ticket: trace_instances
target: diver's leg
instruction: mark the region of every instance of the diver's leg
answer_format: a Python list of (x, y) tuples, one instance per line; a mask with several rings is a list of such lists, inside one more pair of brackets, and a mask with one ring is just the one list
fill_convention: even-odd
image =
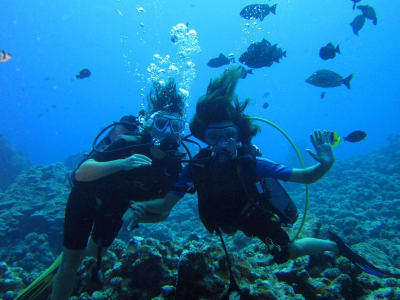
[(336, 243), (332, 241), (313, 238), (303, 238), (295, 241), (289, 244), (289, 254), (291, 259), (306, 255), (313, 255), (318, 254), (324, 251), (333, 251), (337, 253), (338, 249)]
[[(88, 245), (84, 254), (86, 255), (84, 256), (89, 256), (94, 258), (97, 259), (98, 251), (98, 246), (94, 240), (92, 236), (90, 236), (89, 240)], [(104, 254), (107, 250), (109, 246), (105, 246), (107, 247), (102, 247), (102, 254)]]
[(60, 266), (59, 266), (53, 282), (52, 290), (50, 298), (52, 300), (67, 300), (71, 294), (73, 289), (76, 275), (78, 269), (84, 256), (85, 250), (70, 250), (64, 247), (62, 259)]

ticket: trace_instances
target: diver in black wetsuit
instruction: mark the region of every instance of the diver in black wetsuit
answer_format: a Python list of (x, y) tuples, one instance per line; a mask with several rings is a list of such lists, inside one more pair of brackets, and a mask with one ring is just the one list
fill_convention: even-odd
[[(163, 198), (172, 188), (178, 177), (181, 167), (182, 153), (178, 152), (179, 142), (185, 128), (185, 123), (184, 119), (185, 109), (184, 97), (177, 92), (175, 83), (171, 80), (165, 85), (155, 84), (154, 89), (155, 94), (151, 93), (148, 98), (150, 103), (143, 130), (139, 133), (130, 134), (124, 130), (124, 124), (120, 128), (124, 134), (111, 136), (109, 142), (101, 145), (103, 150), (94, 152), (73, 174), (73, 186), (67, 202), (64, 225), (64, 248), (62, 260), (55, 277), (51, 296), (52, 300), (68, 299), (72, 291), (76, 272), (84, 256), (89, 255), (97, 258), (101, 263), (101, 255), (113, 241), (117, 235), (123, 223), (122, 218), (130, 221), (132, 217), (131, 206), (132, 201), (145, 201)], [(152, 214), (148, 209), (146, 215), (141, 215), (140, 205), (136, 206), (140, 216), (136, 217), (135, 222), (157, 222), (168, 216), (161, 213)], [(99, 267), (97, 275), (102, 276)]]

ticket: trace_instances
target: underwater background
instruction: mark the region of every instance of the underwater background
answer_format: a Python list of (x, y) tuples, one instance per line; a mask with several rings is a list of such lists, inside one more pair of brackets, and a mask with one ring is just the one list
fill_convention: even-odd
[[(187, 105), (188, 122), (192, 117), (197, 99), (205, 93), (210, 80), (221, 74), (226, 66), (211, 69), (206, 63), (221, 54), (234, 54), (236, 62), (251, 43), (265, 39), (287, 51), (287, 56), (271, 66), (256, 69), (238, 84), (237, 92), (240, 99), (252, 98), (246, 113), (275, 122), (290, 135), (302, 151), (311, 146), (309, 136), (315, 128), (336, 131), (343, 137), (355, 130), (366, 131), (368, 138), (358, 143), (342, 142), (334, 149), (337, 161), (326, 177), (311, 187), (311, 209), (304, 236), (311, 236), (315, 226), (322, 223), (322, 234), (330, 228), (339, 232), (350, 245), (393, 272), (400, 273), (400, 172), (400, 128), (398, 118), (400, 114), (399, 1), (363, 0), (357, 4), (374, 6), (379, 18), (376, 26), (368, 18), (357, 36), (349, 24), (360, 12), (350, 0), (209, 1), (127, 1), (20, 1), (4, 2), (0, 14), (0, 49), (13, 55), (10, 60), (0, 64), (0, 165), (0, 296), (10, 300), (51, 264), (61, 249), (62, 226), (65, 204), (69, 191), (67, 177), (72, 167), (67, 158), (90, 150), (93, 139), (101, 129), (126, 114), (137, 114), (146, 104), (146, 96), (154, 80), (176, 79), (178, 87), (188, 92)], [(80, 272), (80, 281), (73, 295), (82, 299), (169, 299), (168, 287), (175, 287), (184, 299), (217, 299), (227, 285), (228, 279), (223, 253), (217, 238), (206, 233), (198, 219), (195, 198), (188, 195), (175, 209), (168, 221), (154, 225), (144, 225), (132, 236), (123, 236), (114, 245), (104, 263), (109, 272), (107, 286), (100, 292), (91, 287), (87, 274), (94, 263), (88, 259)], [(250, 299), (400, 299), (399, 280), (390, 278), (383, 280), (361, 273), (344, 258), (334, 260), (328, 253), (321, 258), (307, 257), (279, 266), (274, 263), (260, 242), (237, 235), (226, 239), (242, 286), (248, 286)], [(292, 166), (298, 166), (293, 151), (280, 133), (261, 123), (262, 132), (253, 140), (267, 158)], [(343, 86), (326, 89), (313, 86), (304, 81), (318, 69), (330, 69), (345, 77), (354, 73), (350, 90)], [(276, 15), (270, 13), (263, 21), (243, 19), (239, 13), (247, 5), (255, 3), (277, 4)], [(319, 49), (330, 42), (340, 45), (341, 53), (326, 62), (319, 57)], [(304, 187), (288, 185), (288, 190), (302, 212), (304, 205)], [(177, 282), (179, 272), (198, 275), (197, 279)], [(137, 282), (128, 293), (121, 288), (128, 277)], [(87, 78), (80, 79), (75, 76), (86, 67), (92, 74)], [(187, 31), (176, 33), (176, 24), (187, 24)], [(171, 41), (173, 34), (178, 34), (178, 42)]]

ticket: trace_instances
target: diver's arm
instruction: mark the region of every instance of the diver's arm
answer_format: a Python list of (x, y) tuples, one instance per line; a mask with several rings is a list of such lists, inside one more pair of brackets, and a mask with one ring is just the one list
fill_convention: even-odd
[(119, 171), (128, 171), (134, 168), (151, 165), (151, 159), (143, 155), (139, 154), (135, 154), (131, 156), (123, 159), (119, 159), (103, 162), (99, 162), (93, 159), (90, 159), (86, 161), (79, 167), (75, 173), (75, 180), (82, 182), (88, 182), (96, 180), (115, 173)]
[(305, 169), (294, 168), (291, 175), (287, 181), (294, 182), (307, 184), (311, 184), (315, 182), (322, 177), (327, 173), (331, 166), (331, 165), (316, 164), (310, 167), (304, 168)]
[(182, 197), (177, 195), (175, 192), (170, 192), (163, 198), (157, 199), (140, 203), (144, 209), (144, 214), (138, 219), (138, 223), (143, 223), (156, 222), (161, 221), (167, 219), (172, 209), (175, 205)]
[(309, 148), (307, 151), (318, 163), (316, 165), (302, 169), (294, 168), (291, 175), (287, 181), (309, 184), (313, 183), (319, 179), (327, 173), (332, 166), (335, 160), (333, 151), (331, 145), (329, 141), (329, 136), (328, 132), (322, 132), (319, 130), (315, 130), (313, 135), (311, 135), (311, 141), (317, 153), (312, 152)]
[(179, 175), (178, 180), (172, 188), (166, 195), (165, 197), (144, 202), (136, 203), (134, 205), (134, 209), (138, 206), (138, 211), (133, 216), (132, 212), (127, 211), (124, 222), (128, 221), (130, 219), (136, 219), (128, 222), (133, 223), (141, 223), (158, 222), (167, 219), (172, 209), (175, 205), (184, 195), (188, 188), (193, 186), (192, 182), (190, 177), (189, 166), (185, 166), (181, 171)]
[(75, 173), (75, 180), (82, 182), (88, 182), (96, 180), (109, 175), (117, 172), (121, 170), (120, 163), (119, 165), (119, 160), (115, 160), (104, 162), (98, 162), (93, 159), (89, 159), (80, 166)]
[(163, 198), (157, 199), (144, 202), (132, 202), (130, 208), (123, 214), (122, 220), (125, 225), (126, 229), (129, 231), (136, 227), (138, 223), (154, 223), (162, 221), (168, 218), (169, 214), (173, 207), (182, 197), (174, 192), (170, 192)]

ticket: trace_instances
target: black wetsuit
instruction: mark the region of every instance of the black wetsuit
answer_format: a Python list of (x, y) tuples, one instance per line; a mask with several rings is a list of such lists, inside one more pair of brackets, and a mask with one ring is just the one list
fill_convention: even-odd
[[(64, 225), (64, 246), (69, 249), (82, 249), (86, 247), (90, 233), (97, 244), (100, 240), (102, 246), (109, 246), (117, 235), (122, 225), (121, 217), (129, 206), (129, 201), (146, 201), (163, 197), (171, 190), (178, 177), (181, 167), (180, 159), (171, 153), (160, 159), (155, 158), (151, 153), (152, 144), (150, 137), (138, 136), (121, 136), (104, 151), (96, 153), (91, 157), (97, 161), (102, 162), (129, 157), (136, 153), (146, 155), (152, 159), (152, 166), (138, 168), (128, 171), (120, 171), (91, 182), (79, 182), (75, 180), (67, 202)], [(106, 152), (120, 149), (119, 151)]]
[(227, 233), (233, 233), (238, 230), (242, 231), (248, 236), (254, 236), (259, 238), (270, 247), (270, 252), (279, 264), (289, 259), (288, 251), (289, 235), (282, 229), (281, 222), (274, 212), (274, 208), (269, 205), (267, 200), (268, 194), (259, 192), (256, 185), (258, 181), (256, 174), (256, 159), (253, 151), (247, 151), (243, 148), (239, 153), (238, 158), (228, 163), (222, 165), (211, 158), (211, 151), (207, 149), (203, 149), (194, 159), (195, 163), (191, 164), (190, 170), (193, 183), (198, 195), (199, 214), (202, 221), (209, 232), (213, 232), (218, 230), (218, 228)]

